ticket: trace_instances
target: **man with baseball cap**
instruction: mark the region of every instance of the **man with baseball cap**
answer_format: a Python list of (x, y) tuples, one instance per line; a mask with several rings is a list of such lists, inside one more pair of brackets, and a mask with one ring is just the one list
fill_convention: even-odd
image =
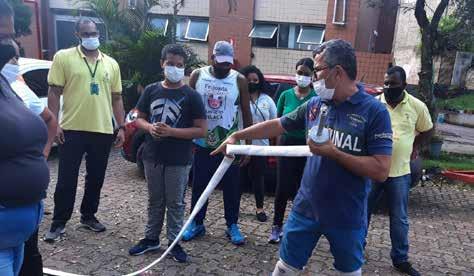
[[(191, 74), (190, 84), (202, 97), (205, 106), (208, 129), (206, 137), (195, 140), (196, 148), (193, 165), (192, 208), (193, 208), (224, 156), (210, 156), (211, 152), (217, 148), (224, 140), (238, 129), (240, 122), (239, 110), (241, 110), (244, 128), (250, 126), (252, 122), (249, 104), (248, 84), (246, 78), (235, 70), (231, 69), (234, 61), (234, 50), (232, 45), (225, 41), (218, 41), (214, 47), (211, 66), (207, 66), (196, 70)], [(227, 227), (226, 233), (233, 244), (240, 245), (246, 241), (237, 224), (239, 213), (240, 199), (239, 169), (238, 164), (233, 164), (225, 174), (223, 180), (224, 211)], [(183, 235), (183, 240), (188, 241), (205, 234), (205, 228), (203, 224), (207, 208), (207, 202)], [(250, 159), (242, 158), (239, 165), (245, 165)]]

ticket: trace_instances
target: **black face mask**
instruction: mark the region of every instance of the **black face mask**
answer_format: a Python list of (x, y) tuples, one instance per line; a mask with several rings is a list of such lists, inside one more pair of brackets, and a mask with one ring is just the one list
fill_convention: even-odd
[(220, 68), (222, 67), (213, 66), (213, 68), (214, 76), (219, 79), (223, 79), (227, 77), (231, 69), (229, 68)]
[(257, 83), (249, 83), (248, 86), (249, 93), (253, 94), (254, 93), (258, 92), (260, 88), (260, 85)]
[(385, 98), (388, 102), (392, 102), (393, 103), (399, 101), (401, 96), (404, 91), (405, 90), (401, 87), (396, 87), (392, 88), (385, 88), (383, 89)]

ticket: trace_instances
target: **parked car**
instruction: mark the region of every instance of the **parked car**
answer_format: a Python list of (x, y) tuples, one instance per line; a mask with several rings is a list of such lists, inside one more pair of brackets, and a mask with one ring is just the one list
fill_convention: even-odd
[(51, 67), (52, 63), (51, 61), (35, 59), (23, 58), (18, 59), (19, 68), (19, 72), (25, 82), (30, 88), (42, 101), (47, 106), (48, 87), (49, 88), (47, 80), (48, 73)]
[[(141, 174), (143, 175), (143, 162), (142, 157), (143, 147), (143, 143), (145, 139), (146, 132), (139, 129), (136, 125), (136, 120), (138, 116), (138, 112), (136, 109), (132, 109), (127, 115), (125, 121), (125, 142), (122, 150), (122, 154), (125, 159), (136, 164)], [(290, 89), (296, 85), (295, 77), (287, 75), (274, 75), (270, 74), (265, 76), (266, 83), (263, 90), (277, 102), (279, 97), (283, 91)], [(273, 193), (275, 188), (276, 178), (276, 173), (277, 157), (267, 157), (267, 169), (265, 173), (265, 181), (266, 191), (269, 193)], [(375, 95), (382, 93), (382, 87), (372, 85), (364, 84), (368, 93)], [(243, 187), (245, 191), (247, 187)]]

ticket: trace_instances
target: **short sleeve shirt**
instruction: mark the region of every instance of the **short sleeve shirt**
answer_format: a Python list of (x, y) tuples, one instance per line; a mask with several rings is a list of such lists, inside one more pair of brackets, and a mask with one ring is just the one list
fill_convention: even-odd
[[(318, 221), (324, 226), (340, 228), (360, 229), (367, 226), (367, 200), (371, 181), (367, 178), (356, 175), (331, 158), (316, 156), (308, 157), (300, 188), (294, 202), (293, 210), (307, 217)], [(385, 155), (391, 155), (392, 149), (392, 133), (388, 111), (380, 102), (365, 92), (362, 86), (358, 86), (359, 91), (344, 102), (337, 105), (331, 102), (328, 103), (328, 117), (325, 125), (329, 129), (331, 141), (338, 149), (346, 153), (358, 156)], [(282, 125), (288, 131), (312, 128), (317, 123), (322, 102), (319, 97), (314, 97), (295, 111), (281, 118)]]
[[(187, 85), (177, 89), (171, 89), (165, 88), (159, 83), (154, 83), (147, 86), (137, 104), (137, 109), (141, 112), (146, 114), (150, 123), (155, 123), (160, 122), (165, 123), (174, 128), (188, 128), (193, 126), (194, 120), (207, 118), (203, 102), (201, 97), (197, 92)], [(156, 139), (147, 133), (144, 154), (143, 156), (145, 160), (166, 165), (187, 165), (191, 163), (192, 155), (192, 140), (182, 139), (171, 137)]]
[(397, 177), (410, 174), (410, 157), (413, 149), (413, 145), (415, 138), (419, 133), (429, 131), (433, 126), (430, 114), (426, 105), (421, 101), (405, 91), (405, 98), (394, 109), (387, 103), (383, 94), (380, 96), (380, 100), (386, 107), (390, 115), (393, 133), (393, 152), (389, 177)]
[(89, 62), (79, 47), (69, 48), (56, 53), (48, 76), (48, 82), (50, 86), (56, 86), (63, 87), (63, 111), (60, 123), (61, 127), (66, 130), (71, 130), (93, 132), (108, 134), (113, 134), (113, 129), (112, 120), (113, 116), (112, 105), (112, 93), (121, 93), (122, 89), (120, 71), (118, 64), (114, 59), (100, 52), (97, 61), (97, 71), (92, 77), (96, 63)]
[[(269, 120), (275, 119), (277, 116), (276, 107), (275, 103), (271, 97), (266, 94), (262, 93), (255, 102), (251, 101), (250, 108), (252, 115), (253, 124), (255, 124)], [(253, 140), (252, 143), (254, 145), (269, 145), (269, 139), (259, 139), (257, 140)]]
[[(311, 90), (309, 94), (305, 98), (301, 99), (298, 98), (295, 93), (295, 88), (291, 88), (283, 92), (280, 96), (277, 103), (277, 116), (280, 117), (284, 115), (288, 114), (292, 112), (300, 106), (316, 95), (315, 91)], [(289, 132), (285, 133), (284, 136), (305, 140), (306, 134), (304, 130), (296, 130)]]

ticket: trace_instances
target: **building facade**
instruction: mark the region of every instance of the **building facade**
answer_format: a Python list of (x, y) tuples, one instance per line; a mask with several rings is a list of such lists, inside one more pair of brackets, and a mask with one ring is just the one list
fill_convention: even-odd
[[(383, 0), (379, 7), (369, 7), (366, 0), (241, 0), (237, 1), (215, 0), (188, 0), (179, 10), (176, 22), (176, 39), (191, 46), (202, 60), (208, 61), (212, 53), (212, 45), (219, 40), (228, 40), (235, 46), (237, 64), (243, 65), (254, 64), (267, 74), (294, 74), (296, 61), (301, 58), (311, 57), (311, 51), (324, 41), (340, 37), (350, 42), (357, 49), (358, 65), (358, 79), (368, 83), (381, 84), (388, 65), (393, 59), (393, 43), (398, 9), (394, 5), (392, 0)], [(74, 0), (43, 0), (38, 8), (42, 15), (41, 29), (38, 47), (44, 58), (51, 58), (57, 50), (76, 44), (77, 40), (74, 36), (74, 23), (78, 18)], [(164, 5), (152, 7), (149, 14), (151, 22), (155, 27), (168, 31), (173, 12), (170, 7), (174, 0), (168, 0), (168, 6), (163, 0)], [(125, 8), (133, 5), (135, 0), (122, 0)], [(27, 50), (27, 55), (34, 57), (35, 50)], [(229, 2), (237, 3), (235, 7), (229, 7)], [(105, 28), (101, 23), (98, 28)]]

